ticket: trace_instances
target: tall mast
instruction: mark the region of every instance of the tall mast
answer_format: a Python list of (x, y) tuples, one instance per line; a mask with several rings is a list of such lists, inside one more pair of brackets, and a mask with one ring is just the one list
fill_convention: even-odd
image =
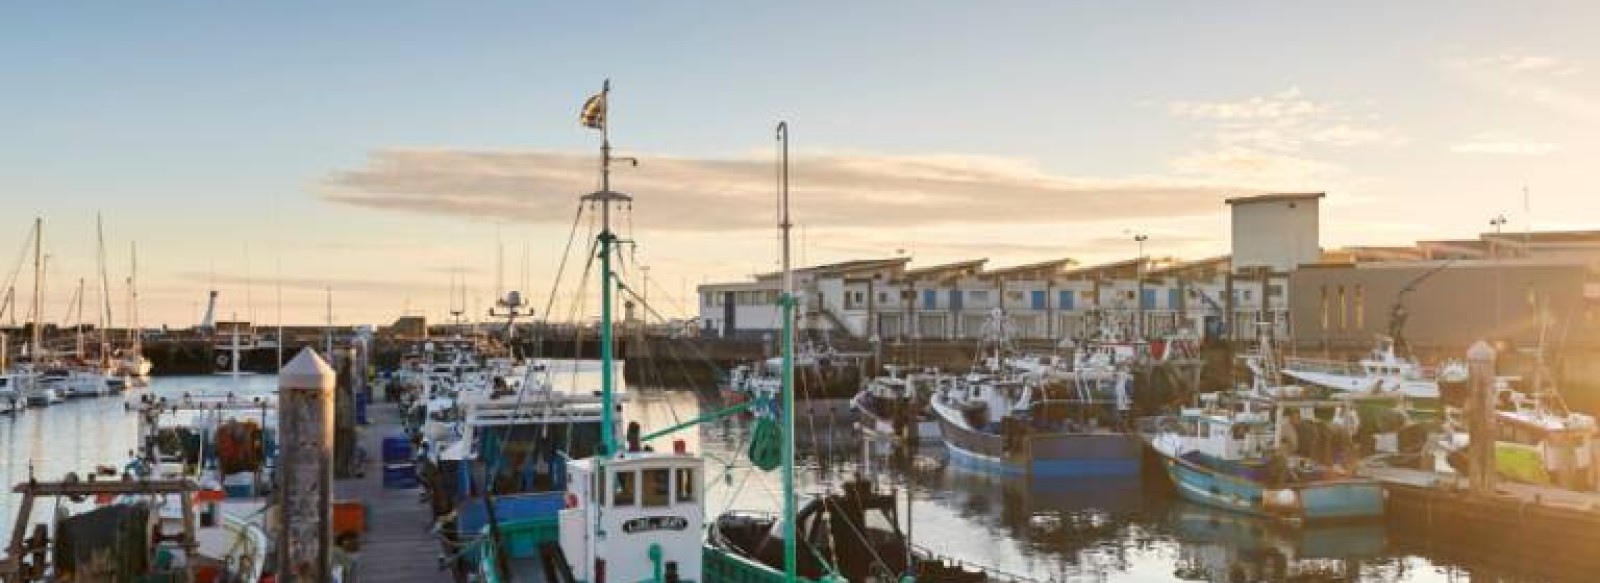
[(617, 239), (610, 229), (611, 204), (631, 202), (631, 196), (610, 190), (609, 180), (611, 157), (608, 116), (609, 80), (606, 80), (598, 97), (598, 116), (590, 118), (589, 103), (585, 108), (584, 124), (601, 130), (601, 187), (599, 191), (583, 196), (583, 200), (599, 204), (601, 211), (601, 229), (598, 239), (599, 246), (601, 295), (600, 343), (601, 359), (602, 425), (601, 429), (600, 458), (605, 459), (616, 451), (613, 425), (615, 384), (612, 313), (613, 277), (611, 259)]
[[(83, 278), (80, 278), (78, 287), (74, 295), (76, 307), (75, 309), (76, 315), (76, 339), (75, 343), (76, 359), (81, 362), (85, 360), (84, 320), (83, 309), (85, 290), (85, 282)], [(103, 327), (101, 331), (103, 334)]]
[(34, 284), (31, 340), (29, 348), (30, 363), (36, 371), (39, 367), (42, 342), (42, 285), (43, 271), (42, 248), (42, 218), (36, 218), (34, 249)]
[(781, 409), (783, 442), (782, 447), (783, 462), (782, 467), (784, 517), (784, 557), (785, 581), (792, 582), (797, 580), (796, 508), (794, 476), (795, 458), (795, 401), (794, 378), (794, 310), (797, 302), (794, 292), (790, 244), (792, 224), (789, 213), (789, 162), (788, 157), (789, 135), (787, 121), (777, 124), (776, 135), (781, 144), (780, 199), (781, 212), (779, 226), (782, 236), (782, 289), (780, 303), (782, 308), (781, 387), (783, 402)]
[(97, 213), (96, 218), (97, 246), (97, 259), (99, 272), (101, 305), (99, 309), (99, 322), (97, 336), (99, 340), (99, 358), (102, 369), (109, 366), (109, 342), (108, 331), (112, 323), (112, 314), (109, 284), (106, 265), (106, 255), (101, 214)]

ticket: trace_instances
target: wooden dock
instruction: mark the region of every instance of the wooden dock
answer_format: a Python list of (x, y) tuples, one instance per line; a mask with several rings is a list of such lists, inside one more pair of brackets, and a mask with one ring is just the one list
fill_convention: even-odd
[(1589, 575), (1600, 571), (1600, 555), (1593, 550), (1600, 547), (1600, 494), (1518, 483), (1498, 483), (1492, 496), (1473, 495), (1468, 489), (1465, 477), (1409, 469), (1369, 466), (1359, 472), (1386, 484), (1386, 519), (1397, 541), (1426, 541), (1411, 550), (1481, 568), (1487, 575), (1498, 571), (1555, 580), (1586, 580)]
[(367, 531), (361, 538), (361, 549), (355, 556), (355, 581), (359, 583), (428, 583), (453, 580), (450, 573), (439, 569), (440, 541), (431, 532), (432, 515), (429, 507), (419, 501), (419, 489), (384, 489), (380, 443), (384, 436), (401, 433), (400, 416), (397, 406), (390, 403), (374, 403), (367, 409), (371, 425), (360, 428), (359, 444), (367, 453), (363, 477), (336, 481), (335, 490), (337, 500), (359, 500), (366, 504)]

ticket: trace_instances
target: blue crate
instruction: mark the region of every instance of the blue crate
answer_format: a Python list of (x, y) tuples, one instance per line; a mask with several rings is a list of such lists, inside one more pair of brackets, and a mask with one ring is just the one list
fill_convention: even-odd
[(403, 435), (385, 436), (382, 442), (382, 458), (385, 463), (411, 462), (413, 456), (411, 442), (409, 438)]
[(415, 469), (415, 465), (411, 463), (395, 463), (393, 464), (385, 464), (383, 470), (383, 486), (387, 489), (405, 489), (416, 488), (419, 484)]

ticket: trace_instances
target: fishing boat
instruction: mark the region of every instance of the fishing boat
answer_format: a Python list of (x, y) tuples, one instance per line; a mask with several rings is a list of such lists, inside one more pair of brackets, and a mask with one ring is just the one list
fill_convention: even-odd
[(932, 405), (939, 422), (942, 439), (954, 461), (984, 471), (1023, 476), (1049, 477), (1134, 475), (1138, 472), (1141, 448), (1126, 416), (1131, 403), (1131, 375), (1113, 370), (1109, 375), (1087, 370), (1073, 376), (1071, 384), (1051, 386), (1042, 376), (1025, 374), (1003, 366), (1006, 339), (1005, 318), (997, 309), (989, 320), (985, 341), (994, 353), (981, 361), (984, 366), (956, 380), (935, 394)]
[(949, 384), (953, 379), (934, 370), (903, 373), (900, 367), (885, 366), (887, 374), (870, 379), (865, 386), (851, 401), (851, 407), (857, 412), (858, 424), (868, 434), (893, 437), (916, 443), (937, 443), (941, 442), (939, 422), (930, 408), (933, 395), (939, 391), (941, 384)]
[(1414, 360), (1397, 355), (1394, 338), (1380, 334), (1373, 349), (1364, 357), (1352, 363), (1305, 358), (1285, 358), (1281, 373), (1300, 382), (1341, 392), (1392, 393), (1416, 399), (1439, 399), (1439, 380), (1458, 381), (1465, 378), (1466, 372), (1464, 364), (1458, 361), (1447, 361), (1435, 372), (1420, 365)]
[[(602, 581), (716, 581), (702, 574), (703, 459), (687, 451), (684, 441), (674, 441), (672, 451), (658, 453), (645, 446), (637, 426), (630, 426), (624, 448), (616, 438), (618, 379), (613, 348), (612, 289), (618, 282), (612, 263), (616, 243), (609, 221), (611, 205), (631, 200), (627, 195), (609, 190), (610, 145), (602, 140), (602, 189), (583, 198), (602, 208), (602, 228), (597, 240), (601, 285), (600, 352), (601, 391), (590, 400), (565, 402), (562, 412), (585, 411), (584, 425), (595, 430), (586, 442), (563, 446), (559, 460), (566, 479), (560, 480), (553, 493), (553, 504), (528, 504), (532, 511), (516, 513), (514, 499), (497, 486), (483, 489), (481, 500), (485, 520), (477, 530), (461, 524), (462, 533), (481, 537), (488, 542), (471, 554), (477, 579), (492, 583), (535, 580)], [(501, 411), (515, 418), (540, 415), (540, 403), (532, 400)], [(509, 456), (503, 451), (480, 450), (480, 458), (493, 465), (504, 465)], [(497, 442), (516, 433), (488, 427), (482, 435)], [(590, 101), (602, 108), (608, 88)]]
[[(1159, 457), (1180, 496), (1196, 502), (1248, 514), (1268, 517), (1291, 524), (1362, 520), (1380, 517), (1383, 511), (1383, 490), (1379, 482), (1350, 475), (1339, 467), (1341, 455), (1345, 463), (1353, 463), (1353, 451), (1339, 449), (1337, 428), (1323, 418), (1346, 424), (1355, 414), (1344, 401), (1303, 401), (1238, 398), (1223, 402), (1223, 395), (1212, 393), (1201, 396), (1202, 407), (1184, 408), (1177, 416), (1142, 420), (1141, 430), (1150, 447)], [(1283, 436), (1292, 431), (1292, 440)]]

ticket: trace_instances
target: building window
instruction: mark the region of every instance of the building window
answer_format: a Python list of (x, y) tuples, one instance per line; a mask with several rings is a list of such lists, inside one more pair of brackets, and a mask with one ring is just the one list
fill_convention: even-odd
[(714, 300), (714, 294), (711, 292), (706, 292), (702, 295), (705, 297), (703, 301), (704, 305), (709, 307), (715, 305)]
[(878, 304), (888, 304), (888, 294), (885, 292), (878, 292)]
[(1058, 308), (1064, 310), (1074, 310), (1074, 292), (1070, 290), (1064, 290), (1059, 292), (1058, 296)]
[(968, 299), (974, 303), (987, 302), (989, 298), (988, 294), (988, 290), (972, 290), (968, 292)]
[(1325, 331), (1329, 329), (1330, 319), (1330, 300), (1327, 285), (1322, 285), (1320, 291), (1320, 318), (1321, 328)]
[(1364, 290), (1362, 285), (1356, 285), (1354, 288), (1355, 325), (1356, 330), (1365, 330), (1364, 319)]
[(1267, 286), (1267, 297), (1271, 298), (1280, 297), (1283, 295), (1283, 286), (1280, 284), (1271, 284)]
[(1348, 305), (1344, 286), (1340, 285), (1337, 289), (1337, 296), (1339, 308), (1339, 328), (1342, 332), (1348, 329)]
[(931, 289), (923, 290), (923, 296), (922, 309), (931, 310), (937, 308), (937, 294), (936, 290)]

